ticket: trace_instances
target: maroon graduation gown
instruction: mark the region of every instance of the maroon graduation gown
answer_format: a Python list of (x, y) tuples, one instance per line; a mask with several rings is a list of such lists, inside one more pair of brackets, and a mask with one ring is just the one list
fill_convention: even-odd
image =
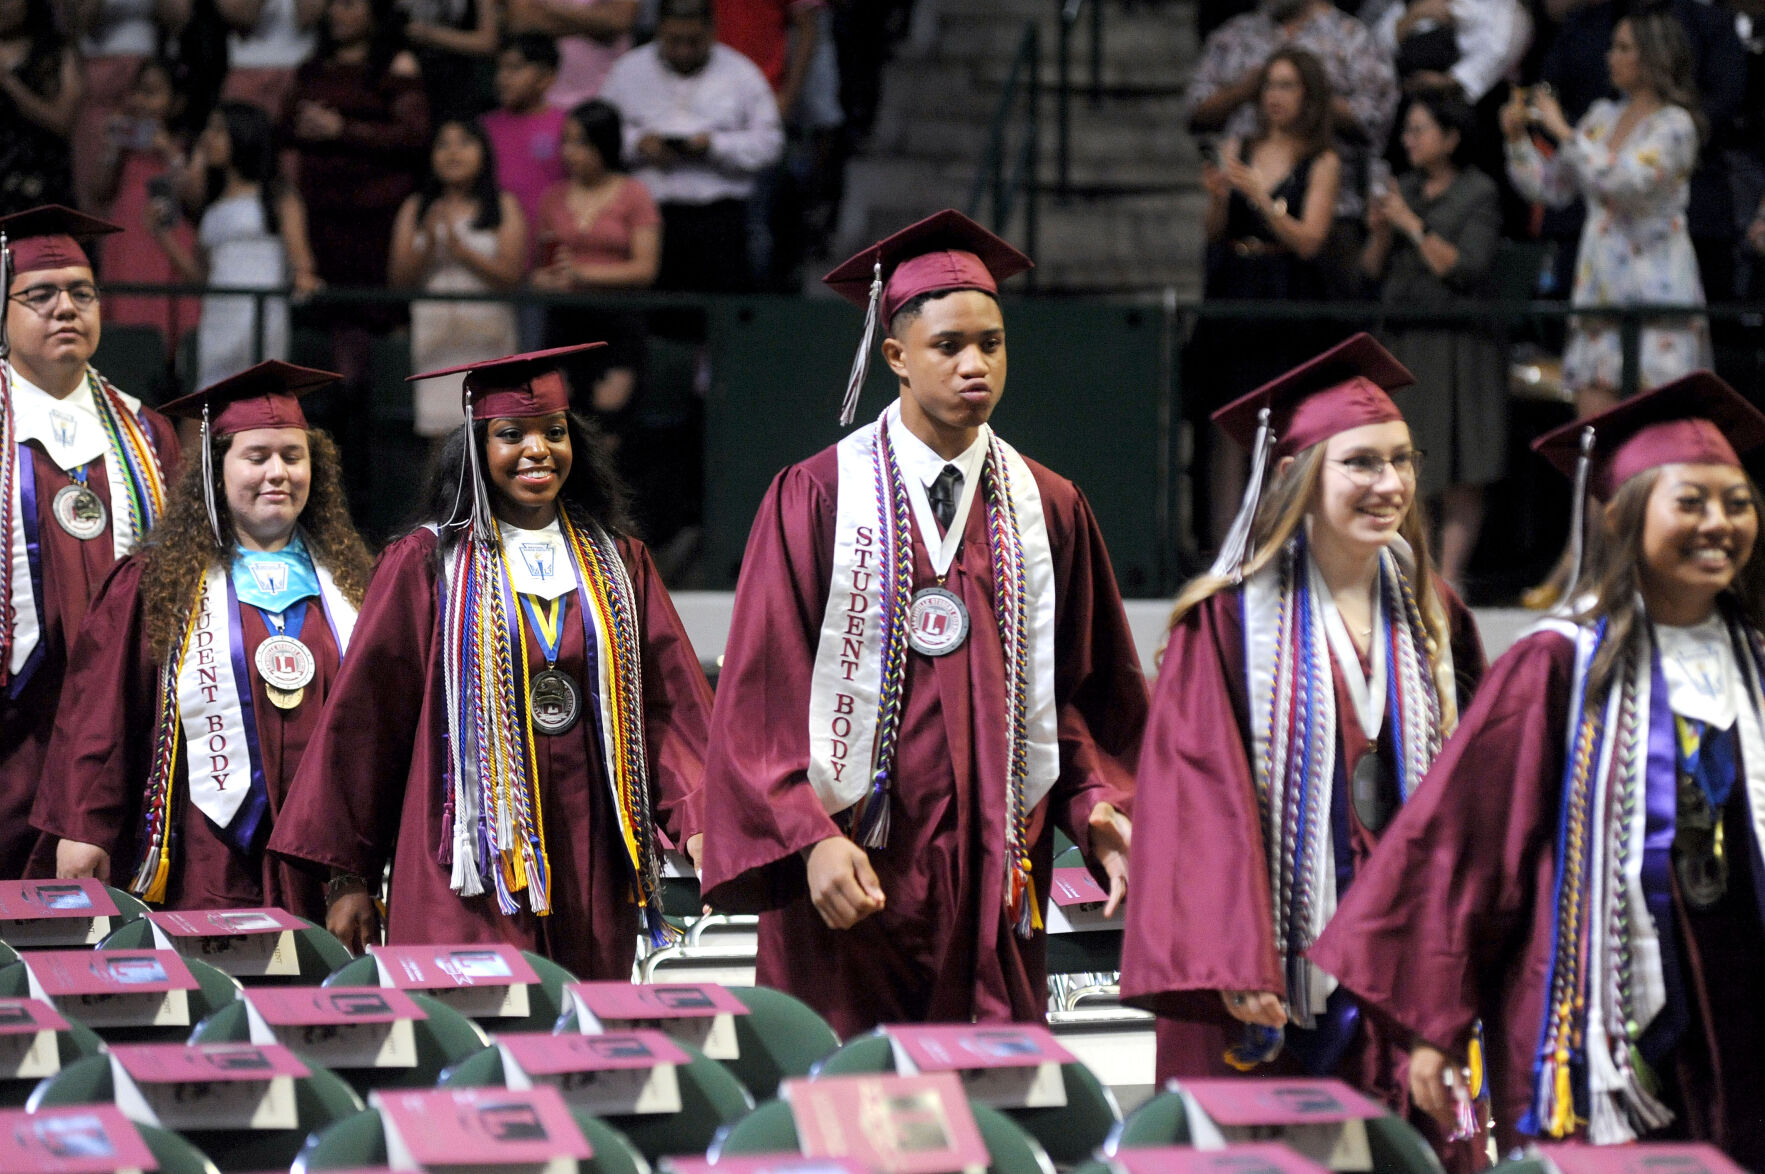
[[(32, 822), (49, 836), (95, 844), (111, 854), (111, 883), (126, 888), (140, 860), (143, 826), (142, 799), (153, 756), (163, 652), (148, 645), (142, 588), (143, 560), (135, 555), (118, 564), (95, 599), (70, 661), (67, 686), (49, 751), (56, 768), (46, 772), (32, 812)], [(324, 923), (322, 880), (258, 851), (246, 858), (227, 844), (209, 819), (190, 801), (187, 780), (188, 746), (181, 742), (174, 783), (177, 835), (168, 881), (165, 908), (217, 909), (270, 905)], [(315, 655), (316, 672), (299, 707), (284, 711), (271, 704), (252, 657), (270, 631), (258, 609), (241, 605), (245, 677), (250, 681), (261, 771), (267, 788), (268, 824), (272, 827), (337, 676), (340, 658), (333, 632), (317, 599), (308, 599), (300, 638)]]
[[(977, 500), (945, 585), (963, 599), (972, 621), (965, 645), (940, 659), (909, 652), (888, 845), (868, 853), (886, 896), (886, 909), (844, 932), (828, 929), (808, 899), (801, 850), (839, 832), (807, 780), (810, 683), (832, 570), (838, 467), (833, 447), (779, 474), (762, 503), (747, 546), (718, 693), (705, 786), (710, 819), (704, 878), (709, 901), (723, 910), (761, 911), (758, 981), (805, 999), (845, 1038), (881, 1022), (1041, 1020), (1047, 1011), (1045, 934), (1019, 939), (1005, 914), (1004, 662), (996, 623), (984, 507)], [(1087, 820), (1097, 802), (1130, 809), (1135, 755), (1146, 712), (1146, 690), (1100, 532), (1083, 496), (1070, 482), (1029, 461), (1042, 499), (1054, 565), (1060, 779), (1032, 816), (1029, 837), (1037, 896), (1045, 909), (1055, 822), (1090, 856)], [(925, 548), (915, 535), (915, 588), (936, 583)]]
[[(436, 593), (436, 535), (425, 529), (394, 542), (381, 556), (352, 639), (350, 654), (270, 840), (270, 851), (313, 864), (376, 878), (389, 855), (393, 859), (387, 934), (394, 945), (433, 942), (506, 942), (547, 955), (586, 981), (629, 978), (639, 926), (630, 873), (591, 715), (561, 736), (535, 735), (540, 804), (550, 869), (552, 914), (537, 918), (523, 905), (512, 917), (499, 913), (494, 893), (462, 898), (450, 888), (450, 869), (442, 866), (446, 705)], [(633, 585), (642, 641), (645, 726), (654, 813), (676, 844), (701, 831), (698, 790), (710, 709), (709, 686), (645, 547), (625, 539), (620, 546)], [(579, 600), (571, 595), (557, 667), (584, 683), (586, 658)], [(529, 631), (526, 654), (531, 667), (546, 663), (538, 639)]]
[[(45, 763), (69, 656), (90, 603), (115, 562), (111, 527), (86, 541), (68, 535), (53, 518), (51, 506), (56, 494), (75, 480), (48, 457), (40, 442), (26, 441), (32, 449), (41, 561), (41, 661), (20, 696), (9, 700), (0, 689), (0, 880), (23, 876), (38, 837), (30, 822), (33, 801)], [(143, 406), (137, 416), (151, 437), (169, 488), (177, 473), (179, 447), (174, 426), (159, 413)], [(87, 464), (88, 484), (114, 520), (106, 455)]]
[[(1285, 991), (1285, 979), (1274, 942), (1268, 868), (1251, 765), (1241, 593), (1224, 590), (1196, 605), (1172, 631), (1160, 668), (1140, 762), (1136, 838), (1143, 850), (1134, 853), (1121, 982), (1123, 1001), (1158, 1012), (1158, 1078), (1238, 1075), (1222, 1058), (1243, 1030), (1220, 1003), (1220, 990)], [(1363, 1022), (1335, 1074), (1402, 1110), (1406, 1104), (1394, 1066), (1398, 1059), (1376, 1024)], [(1443, 588), (1461, 699), (1469, 696), (1485, 665), (1470, 612)], [(1331, 658), (1346, 779), (1367, 748), (1342, 677)], [(1348, 807), (1355, 889), (1376, 839)], [(1287, 1052), (1251, 1075), (1295, 1074), (1302, 1070)], [(1395, 762), (1390, 720), (1377, 741), (1385, 762)], [(1145, 851), (1152, 844), (1173, 846), (1170, 851)]]
[[(1309, 956), (1411, 1036), (1461, 1057), (1473, 1022), (1481, 1015), (1498, 1135), (1503, 1151), (1522, 1141), (1513, 1126), (1531, 1103), (1533, 1069), (1553, 948), (1555, 854), (1575, 658), (1574, 644), (1559, 634), (1542, 631), (1521, 640), (1492, 667), (1474, 702), (1418, 793), (1386, 831), (1379, 849)], [(1724, 814), (1731, 869), (1727, 896), (1712, 911), (1687, 915), (1680, 901), (1676, 927), (1692, 1022), (1662, 1068), (1678, 1120), (1667, 1133), (1713, 1140), (1749, 1169), (1765, 1169), (1765, 1118), (1756, 1101), (1765, 1079), (1765, 1010), (1758, 998), (1759, 976), (1765, 972), (1765, 940), (1753, 886), (1754, 853), (1743, 782), (1737, 783)]]

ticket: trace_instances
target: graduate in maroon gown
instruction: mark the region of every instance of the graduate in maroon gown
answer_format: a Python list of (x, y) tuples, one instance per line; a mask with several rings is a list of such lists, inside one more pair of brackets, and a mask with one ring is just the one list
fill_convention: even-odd
[[(66, 662), (90, 601), (114, 563), (131, 550), (163, 513), (165, 491), (179, 451), (170, 422), (112, 384), (88, 365), (102, 334), (100, 300), (89, 259), (77, 241), (121, 230), (116, 226), (55, 205), (0, 218), (0, 287), (8, 296), (0, 320), (0, 525), (10, 554), (0, 560), (0, 879), (23, 876), (38, 837), (29, 820), (61, 693)], [(35, 867), (48, 871), (46, 856)]]
[(375, 573), (348, 659), (271, 840), (271, 850), (332, 871), (328, 926), (353, 948), (378, 939), (372, 893), (390, 856), (387, 937), (393, 943), (504, 941), (545, 954), (586, 980), (629, 978), (640, 930), (657, 944), (668, 936), (660, 905), (660, 829), (696, 859), (702, 827), (698, 798), (711, 695), (696, 656), (646, 549), (630, 535), (625, 492), (592, 425), (569, 412), (563, 363), (596, 342), (418, 376), (422, 379), (464, 370), (467, 420), (442, 449), (426, 498), (431, 522), (388, 546)]
[(1760, 500), (1736, 455), (1765, 443), (1765, 417), (1708, 372), (1698, 372), (1545, 436), (1534, 445), (1570, 476), (1586, 451), (1585, 485), (1600, 502), (1589, 568), (1565, 615), (1544, 621), (1497, 661), (1415, 800), (1398, 818), (1310, 956), (1415, 1040), (1408, 1075), (1417, 1103), (1444, 1116), (1456, 1097), (1447, 1082), (1474, 1049), (1484, 1053), (1502, 1145), (1572, 1135), (1607, 1144), (1638, 1137), (1709, 1139), (1749, 1170), (1765, 1169), (1765, 1020), (1760, 837), (1765, 801), (1765, 694), (1761, 693), (1765, 572), (1755, 554)]
[(1040, 1020), (1047, 1010), (1044, 911), (1055, 825), (1068, 831), (1110, 890), (1111, 912), (1125, 892), (1133, 761), (1147, 705), (1145, 688), (1101, 535), (1085, 499), (1071, 483), (1019, 455), (986, 425), (1004, 389), (1007, 349), (995, 282), (1029, 267), (1028, 259), (968, 219), (946, 211), (885, 240), (834, 271), (826, 280), (871, 313), (842, 419), (849, 422), (878, 325), (887, 330), (882, 349), (901, 392), (877, 422), (779, 475), (762, 503), (747, 545), (719, 687), (705, 787), (710, 824), (704, 878), (709, 900), (721, 909), (761, 912), (758, 981), (804, 998), (845, 1037), (881, 1022)]
[(1307, 1074), (1339, 1076), (1402, 1110), (1403, 1098), (1390, 1042), (1304, 953), (1352, 885), (1387, 822), (1417, 787), (1484, 665), (1470, 615), (1433, 572), (1414, 495), (1420, 455), (1389, 392), (1413, 383), (1409, 371), (1362, 333), (1222, 409), (1213, 418), (1254, 457), (1244, 508), (1215, 566), (1179, 593), (1140, 759), (1137, 820), (1141, 842), (1172, 846), (1168, 851), (1135, 853), (1120, 983), (1124, 1001), (1158, 1012), (1158, 1077)]
[(201, 421), (202, 456), (180, 478), (145, 549), (118, 564), (101, 588), (75, 646), (49, 755), (57, 769), (45, 772), (31, 818), (39, 829), (60, 840), (55, 852), (59, 877), (97, 876), (167, 908), (278, 906), (310, 919), (324, 917), (321, 881), (264, 853), (264, 846), (339, 669), (369, 577), (372, 560), (349, 519), (336, 446), (325, 433), (308, 429), (298, 398), (339, 379), (331, 373), (270, 360), (165, 406), (167, 414)]

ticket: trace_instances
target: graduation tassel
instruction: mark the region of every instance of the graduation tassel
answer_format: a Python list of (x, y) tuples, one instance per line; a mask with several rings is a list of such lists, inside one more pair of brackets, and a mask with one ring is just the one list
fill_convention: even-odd
[(1275, 438), (1270, 423), (1270, 409), (1265, 407), (1258, 412), (1258, 425), (1252, 447), (1252, 464), (1242, 503), (1210, 571), (1210, 575), (1236, 583), (1242, 580), (1242, 567), (1254, 552), (1250, 550), (1251, 532)]
[(1575, 591), (1581, 578), (1586, 540), (1586, 519), (1588, 504), (1588, 484), (1590, 473), (1592, 452), (1595, 441), (1595, 430), (1591, 425), (1582, 429), (1572, 499), (1572, 526), (1568, 582), (1563, 597), (1564, 605), (1572, 605), (1575, 598)]
[(883, 287), (881, 263), (879, 259), (874, 265), (864, 328), (859, 347), (852, 366), (842, 404), (839, 422), (842, 427), (848, 427), (855, 417), (856, 408), (868, 371), (871, 353), (874, 346), (878, 327), (880, 299)]
[(472, 391), (469, 381), (464, 388), (465, 403), (466, 431), (464, 439), (473, 498), (473, 532), (478, 541), (488, 546), (496, 544), (496, 535), (484, 477), (479, 464), (473, 425), (472, 404)]
[[(12, 276), (12, 257), (7, 234), (4, 228), (0, 228), (0, 293), (9, 299)], [(7, 359), (10, 353), (10, 345), (6, 327), (7, 314), (0, 311), (0, 361)]]
[(212, 535), (218, 549), (226, 549), (219, 524), (217, 504), (215, 495), (213, 458), (210, 440), (210, 407), (204, 402), (200, 430), (200, 454), (204, 500)]

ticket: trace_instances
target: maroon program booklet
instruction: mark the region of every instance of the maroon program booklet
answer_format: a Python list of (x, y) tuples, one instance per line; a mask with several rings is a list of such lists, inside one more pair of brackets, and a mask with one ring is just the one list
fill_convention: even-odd
[(518, 1166), (554, 1174), (575, 1174), (578, 1161), (593, 1157), (593, 1152), (557, 1088), (537, 1087), (523, 1090), (480, 1088), (421, 1090), (382, 1090), (371, 1094), (370, 1103), (380, 1111), (385, 1130), (389, 1165), (395, 1170), (441, 1171)]
[(989, 1155), (975, 1123), (959, 1078), (952, 1071), (920, 1075), (860, 1075), (786, 1080), (781, 1094), (789, 1102), (804, 1155), (848, 1158), (883, 1174), (981, 1174), (989, 1164)]
[(740, 1058), (734, 1024), (735, 1016), (748, 1014), (748, 1007), (722, 986), (709, 983), (659, 983), (586, 982), (570, 984), (565, 990), (575, 1007), (581, 1032), (588, 1034), (652, 1027), (693, 1046), (711, 1059), (730, 1060)]
[(82, 1105), (35, 1110), (0, 1110), (0, 1169), (12, 1174), (122, 1174), (126, 1172), (156, 1170), (159, 1166), (133, 1123), (115, 1105)]

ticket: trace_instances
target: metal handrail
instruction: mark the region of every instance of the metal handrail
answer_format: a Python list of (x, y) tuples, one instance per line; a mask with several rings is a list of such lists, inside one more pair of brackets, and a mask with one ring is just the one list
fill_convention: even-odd
[[(1036, 252), (1039, 221), (1040, 121), (1038, 78), (1040, 62), (1040, 31), (1035, 21), (1027, 21), (1015, 52), (989, 129), (988, 140), (968, 201), (968, 214), (978, 219), (990, 189), (992, 229), (1002, 234), (1020, 196), (1025, 200), (1025, 250), (1033, 256)], [(1006, 164), (1012, 112), (1022, 88), (1025, 108), (1021, 141), (1008, 177)], [(1037, 276), (1032, 268), (1025, 280), (1033, 287)]]
[(1060, 196), (1068, 196), (1070, 189), (1071, 94), (1072, 90), (1070, 53), (1072, 32), (1087, 5), (1090, 10), (1090, 101), (1095, 107), (1102, 99), (1103, 28), (1103, 0), (1056, 0), (1059, 8), (1057, 19), (1057, 179)]

